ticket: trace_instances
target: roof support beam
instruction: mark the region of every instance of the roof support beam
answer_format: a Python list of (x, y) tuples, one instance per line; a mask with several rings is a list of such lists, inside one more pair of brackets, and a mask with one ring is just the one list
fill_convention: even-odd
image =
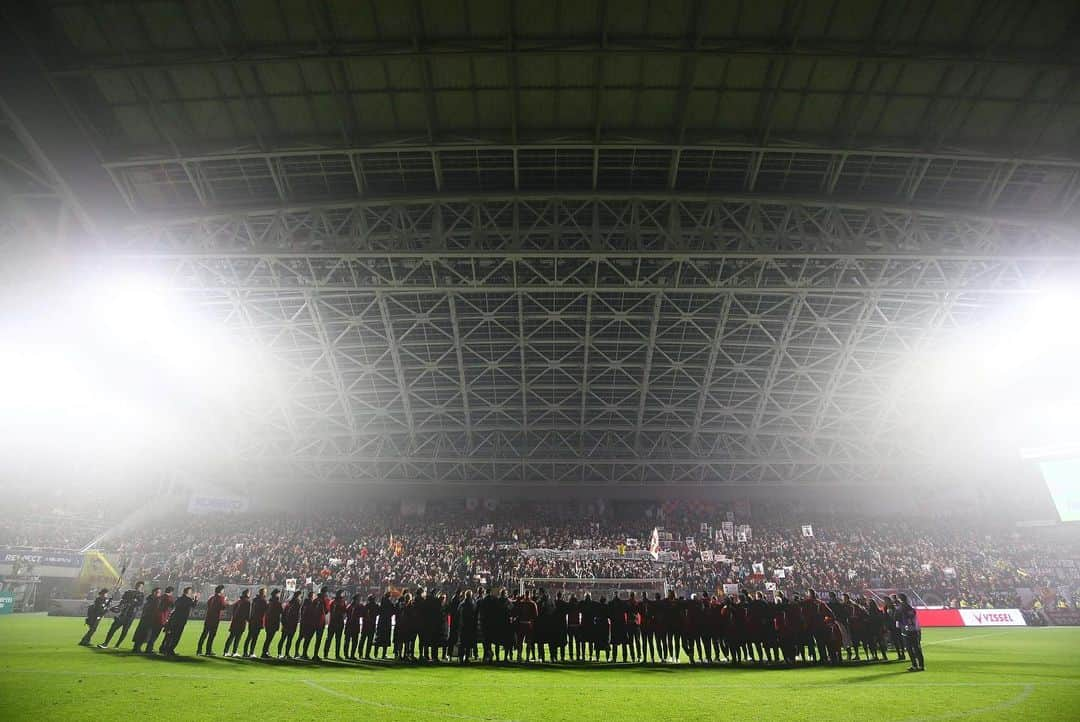
[(647, 341), (646, 356), (642, 378), (640, 384), (640, 396), (637, 416), (636, 429), (633, 448), (637, 450), (641, 450), (641, 429), (644, 423), (644, 418), (648, 400), (650, 380), (657, 341), (661, 311), (665, 295), (661, 292), (657, 292), (654, 296), (653, 306)]
[(386, 294), (378, 292), (376, 299), (393, 365), (403, 411), (405, 416), (409, 435), (410, 443), (415, 443), (416, 430), (413, 411), (411, 405), (410, 389), (401, 359), (398, 340), (393, 324), (393, 319), (389, 311)]
[(709, 354), (704, 375), (697, 400), (692, 433), (689, 445), (692, 450), (697, 450), (700, 438), (707, 401), (718, 360), (723, 347), (723, 340), (735, 295), (729, 294), (724, 297), (723, 303), (709, 350)]

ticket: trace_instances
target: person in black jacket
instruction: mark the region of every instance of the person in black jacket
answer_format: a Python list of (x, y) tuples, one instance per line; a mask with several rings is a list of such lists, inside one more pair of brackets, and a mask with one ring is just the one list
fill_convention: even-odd
[(457, 610), (460, 616), (458, 641), (460, 660), (460, 664), (465, 664), (475, 655), (477, 624), (477, 617), (476, 606), (473, 600), (472, 590), (466, 590), (463, 600)]
[(283, 606), (280, 600), (282, 592), (278, 589), (274, 589), (271, 593), (264, 619), (264, 624), (266, 635), (261, 655), (262, 660), (272, 658), (269, 652), (271, 644), (281, 625), (283, 614)]
[(146, 599), (141, 610), (140, 619), (133, 636), (134, 652), (141, 653), (142, 647), (146, 645), (152, 633), (156, 636), (153, 628), (159, 624), (159, 620), (161, 601), (161, 587), (154, 587)]
[(482, 662), (489, 663), (494, 661), (494, 652), (499, 641), (496, 634), (497, 622), (497, 597), (481, 589), (479, 599), (476, 604), (477, 610), (477, 632), (482, 648)]
[(388, 591), (383, 596), (380, 604), (375, 636), (375, 648), (381, 648), (381, 658), (386, 660), (388, 648), (391, 646), (391, 635), (393, 627), (393, 621), (397, 608)]
[(97, 646), (102, 649), (107, 648), (114, 634), (119, 631), (120, 635), (116, 642), (116, 648), (124, 641), (131, 625), (143, 604), (145, 597), (143, 592), (144, 582), (140, 581), (131, 589), (124, 592), (118, 605), (112, 609), (115, 615), (103, 643)]
[(166, 625), (164, 639), (159, 650), (160, 654), (168, 656), (176, 656), (175, 649), (189, 619), (191, 611), (198, 604), (198, 594), (192, 594), (193, 589), (189, 586), (183, 589), (182, 594), (176, 601), (171, 615)]
[(303, 603), (301, 590), (296, 590), (287, 604), (283, 607), (282, 622), (282, 635), (278, 643), (277, 654), (278, 658), (291, 658), (290, 651), (299, 623), (301, 614), (301, 607)]
[(374, 595), (369, 595), (363, 608), (361, 624), (361, 629), (360, 648), (358, 654), (362, 656), (366, 659), (370, 659), (375, 645), (375, 636), (377, 620), (379, 615), (379, 606), (376, 601)]
[(562, 591), (557, 591), (552, 613), (549, 642), (550, 656), (552, 662), (560, 662), (565, 661), (568, 629), (567, 624), (569, 609), (568, 603), (564, 600)]
[(105, 588), (101, 588), (96, 597), (88, 607), (85, 622), (88, 628), (78, 645), (83, 646), (91, 646), (91, 638), (96, 631), (99, 623), (108, 610), (110, 600), (108, 596), (109, 590)]
[(264, 625), (264, 619), (268, 606), (267, 592), (266, 588), (259, 588), (256, 596), (251, 603), (247, 624), (248, 633), (243, 645), (243, 656), (247, 658), (254, 657), (259, 637)]
[(361, 594), (354, 594), (347, 610), (344, 631), (344, 657), (351, 660), (358, 660), (360, 641), (360, 632), (365, 608), (361, 601)]

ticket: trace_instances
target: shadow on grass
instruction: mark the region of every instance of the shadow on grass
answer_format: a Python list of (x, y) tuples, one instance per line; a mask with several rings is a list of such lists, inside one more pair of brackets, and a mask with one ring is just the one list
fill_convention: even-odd
[[(901, 660), (876, 661), (868, 660), (846, 661), (838, 666), (800, 662), (793, 664), (780, 663), (770, 664), (724, 662), (688, 664), (684, 661), (672, 664), (665, 663), (592, 661), (532, 662), (501, 661), (491, 662), (471, 661), (462, 665), (458, 660), (433, 662), (403, 661), (391, 659), (321, 659), (241, 657), (179, 655), (169, 656), (124, 650), (90, 648), (94, 653), (112, 656), (141, 658), (156, 663), (204, 664), (223, 663), (231, 666), (255, 669), (262, 667), (352, 669), (367, 672), (383, 672), (406, 669), (426, 670), (441, 669), (487, 671), (499, 673), (510, 672), (550, 673), (571, 670), (622, 670), (635, 675), (667, 675), (676, 673), (682, 676), (708, 674), (723, 670), (733, 670), (765, 673), (801, 669), (878, 668), (896, 671), (908, 663)], [(864, 675), (857, 677), (846, 677), (845, 681), (857, 682), (879, 680), (881, 675)], [(1036, 663), (1012, 662), (1011, 667)]]

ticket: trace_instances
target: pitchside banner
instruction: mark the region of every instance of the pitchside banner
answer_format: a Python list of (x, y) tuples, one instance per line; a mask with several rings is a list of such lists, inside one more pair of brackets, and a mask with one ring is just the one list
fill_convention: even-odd
[(221, 496), (213, 496), (193, 494), (189, 497), (188, 512), (194, 514), (225, 513), (240, 513), (248, 510), (248, 501), (246, 497)]
[(921, 608), (916, 610), (919, 623), (921, 627), (964, 627), (987, 626), (1027, 626), (1024, 617), (1018, 609), (927, 609)]

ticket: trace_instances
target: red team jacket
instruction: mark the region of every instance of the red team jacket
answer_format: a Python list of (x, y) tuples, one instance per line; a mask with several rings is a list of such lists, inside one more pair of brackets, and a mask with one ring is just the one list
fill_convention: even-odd
[(219, 623), (227, 601), (226, 597), (222, 594), (218, 594), (212, 596), (208, 601), (207, 611), (204, 620), (204, 626), (216, 628)]

